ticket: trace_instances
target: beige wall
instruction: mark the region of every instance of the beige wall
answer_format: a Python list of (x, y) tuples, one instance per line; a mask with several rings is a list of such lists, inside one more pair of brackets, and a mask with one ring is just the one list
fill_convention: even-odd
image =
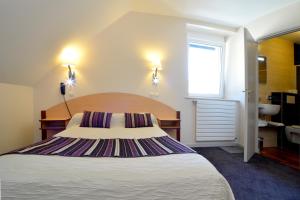
[(259, 44), (259, 54), (267, 57), (267, 84), (259, 84), (259, 92), (260, 102), (268, 103), (267, 96), (271, 94), (271, 92), (282, 91), (286, 91), (296, 89), (296, 69), (294, 65), (294, 51), (293, 42), (284, 39), (278, 38), (267, 40)]
[(243, 76), (245, 73), (245, 51), (242, 51), (242, 49), (245, 49), (244, 34), (244, 28), (240, 28), (237, 33), (229, 37), (226, 42), (227, 43), (226, 48), (225, 71), (225, 99), (231, 99), (239, 101), (239, 109), (240, 113), (238, 117), (239, 121), (238, 125), (240, 130), (237, 136), (237, 140), (240, 145), (244, 146), (244, 140), (245, 118), (245, 96), (242, 92), (245, 88), (245, 76)]
[(0, 101), (0, 154), (31, 144), (33, 141), (33, 89), (29, 87), (7, 84), (0, 83), (0, 92), (1, 96)]
[[(93, 93), (112, 92), (122, 92), (131, 93), (153, 98), (166, 104), (181, 112), (182, 121), (181, 138), (183, 143), (190, 145), (195, 145), (195, 104), (189, 99), (187, 99), (187, 53), (186, 20), (179, 18), (154, 15), (131, 12), (116, 21), (103, 31), (95, 35), (85, 42), (88, 53), (86, 53), (85, 62), (78, 66), (77, 86), (72, 90), (73, 96), (67, 95), (68, 99)], [(36, 131), (35, 139), (37, 140), (41, 137), (38, 129), (38, 121), (41, 110), (62, 102), (62, 98), (59, 92), (59, 83), (65, 79), (66, 69), (57, 65), (52, 72), (48, 74), (38, 83), (34, 86), (34, 96)], [(161, 54), (162, 69), (159, 74), (161, 81), (157, 90), (152, 86), (151, 77), (152, 73), (147, 56), (148, 53), (157, 53)], [(158, 92), (160, 96), (154, 97), (150, 95), (153, 91)]]

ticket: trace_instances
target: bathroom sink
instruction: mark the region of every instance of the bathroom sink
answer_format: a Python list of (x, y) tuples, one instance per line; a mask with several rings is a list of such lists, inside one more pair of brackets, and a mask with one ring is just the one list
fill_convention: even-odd
[(259, 114), (266, 115), (275, 115), (279, 113), (280, 109), (280, 105), (270, 104), (259, 104), (258, 106), (259, 110)]

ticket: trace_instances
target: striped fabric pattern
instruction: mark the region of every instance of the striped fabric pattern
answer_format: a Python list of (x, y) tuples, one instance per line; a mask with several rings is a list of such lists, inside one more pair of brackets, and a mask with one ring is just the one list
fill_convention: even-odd
[(125, 128), (132, 128), (149, 127), (153, 127), (152, 119), (151, 118), (151, 114), (149, 113), (125, 113)]
[(110, 128), (110, 124), (112, 116), (112, 113), (104, 112), (97, 112), (85, 111), (83, 115), (82, 120), (80, 126), (81, 127), (86, 127), (103, 128)]
[(31, 146), (12, 152), (10, 153), (17, 154), (24, 154), (47, 155), (55, 155), (73, 157), (111, 157), (130, 158), (135, 157), (158, 156), (172, 154), (195, 153), (195, 151), (171, 138), (168, 136), (163, 136), (161, 137), (157, 137), (141, 139), (87, 139), (77, 138), (59, 137), (55, 137), (49, 140), (41, 142), (35, 145)]

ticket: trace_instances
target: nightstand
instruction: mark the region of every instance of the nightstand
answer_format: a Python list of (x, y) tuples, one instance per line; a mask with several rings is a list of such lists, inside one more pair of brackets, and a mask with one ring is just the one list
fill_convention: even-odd
[(41, 126), (40, 131), (41, 129), (42, 135), (42, 140), (48, 139), (49, 138), (61, 131), (65, 130), (68, 123), (70, 119), (71, 118), (46, 118), (45, 113), (43, 116), (43, 110), (42, 113), (42, 119), (40, 120)]
[(180, 140), (180, 127), (181, 129), (180, 123), (181, 119), (180, 121), (180, 113), (178, 110), (176, 113), (177, 115), (175, 120), (175, 118), (173, 119), (162, 119), (158, 118), (158, 122), (161, 129), (162, 129), (166, 132), (170, 134), (172, 130), (176, 132), (176, 138), (179, 142)]

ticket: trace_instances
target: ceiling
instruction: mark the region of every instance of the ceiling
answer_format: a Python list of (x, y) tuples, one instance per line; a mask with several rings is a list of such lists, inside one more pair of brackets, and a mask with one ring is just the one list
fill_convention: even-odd
[(176, 16), (183, 17), (202, 20), (204, 19), (211, 22), (217, 22), (222, 23), (227, 25), (238, 26), (244, 25), (262, 16), (286, 6), (292, 3), (299, 2), (299, 0), (155, 0), (157, 1), (149, 0), (134, 0), (134, 9), (139, 11)]
[(221, 24), (236, 27), (244, 25), (257, 18), (295, 2), (299, 2), (299, 0), (154, 0), (45, 0), (0, 0), (0, 82), (32, 86), (38, 83), (47, 74), (54, 70), (57, 66), (56, 58), (63, 45), (70, 41), (89, 37), (99, 32), (119, 18), (130, 11), (134, 11), (187, 18)]

